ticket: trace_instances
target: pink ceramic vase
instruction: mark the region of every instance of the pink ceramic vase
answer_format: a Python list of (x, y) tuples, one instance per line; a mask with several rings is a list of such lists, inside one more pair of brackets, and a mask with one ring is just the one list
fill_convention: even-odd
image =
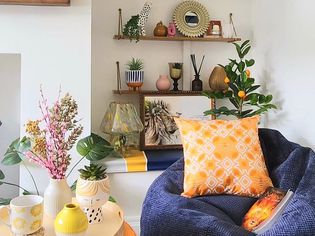
[(158, 80), (156, 82), (156, 88), (160, 91), (166, 91), (170, 90), (171, 84), (171, 83), (167, 75), (160, 75)]
[(171, 22), (172, 23), (169, 23), (168, 31), (168, 35), (169, 37), (173, 37), (176, 36), (176, 30), (175, 23)]

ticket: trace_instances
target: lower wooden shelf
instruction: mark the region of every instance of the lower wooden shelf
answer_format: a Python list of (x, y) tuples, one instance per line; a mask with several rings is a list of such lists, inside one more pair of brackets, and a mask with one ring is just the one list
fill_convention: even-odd
[(124, 95), (139, 95), (143, 94), (152, 95), (158, 95), (162, 94), (167, 95), (173, 95), (171, 94), (178, 95), (200, 95), (204, 92), (208, 92), (206, 91), (166, 91), (148, 90), (142, 90), (138, 91), (128, 90), (113, 90), (114, 95), (115, 94)]

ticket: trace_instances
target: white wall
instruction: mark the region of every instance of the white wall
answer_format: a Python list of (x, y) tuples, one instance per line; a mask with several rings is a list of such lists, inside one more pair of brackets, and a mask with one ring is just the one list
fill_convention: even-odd
[[(127, 41), (119, 41), (113, 40), (113, 35), (117, 34), (118, 18), (118, 9), (122, 7), (123, 13), (123, 23), (130, 19), (130, 16), (139, 13), (145, 1), (146, 0), (118, 0), (114, 1), (106, 0), (94, 0), (92, 8), (92, 130), (99, 134), (99, 128), (102, 118), (108, 105), (111, 101), (124, 100), (128, 100), (139, 103), (135, 96), (114, 96), (111, 91), (116, 88), (116, 67), (115, 62), (120, 60), (121, 68), (121, 74), (123, 76), (126, 62), (132, 57), (138, 57), (143, 58), (145, 65), (145, 80), (144, 89), (155, 89), (155, 83), (158, 78), (159, 74), (168, 74), (168, 62), (177, 61), (183, 61), (183, 44), (179, 42), (166, 42), (140, 41), (138, 44)], [(112, 184), (112, 193), (123, 207), (126, 217), (132, 221), (139, 220), (144, 194), (154, 178), (160, 174), (160, 172), (151, 172), (153, 173), (111, 174)], [(200, 0), (206, 6), (209, 12), (211, 19), (228, 20), (229, 13), (233, 12), (235, 22), (239, 36), (245, 39), (252, 38), (251, 11), (252, 8), (250, 0), (235, 1), (236, 0)], [(191, 52), (196, 54), (199, 61), (204, 53), (206, 55), (204, 67), (201, 73), (205, 88), (208, 88), (208, 79), (214, 66), (219, 63), (226, 63), (229, 57), (236, 57), (234, 46), (230, 44), (214, 43), (191, 43)], [(162, 20), (165, 25), (172, 21), (172, 15), (175, 8), (181, 1), (180, 0), (162, 1), (154, 0), (152, 9), (147, 26), (147, 34), (151, 36), (156, 23)], [(137, 222), (132, 222), (135, 227)], [(122, 78), (124, 86), (124, 76)]]
[[(0, 53), (17, 53), (21, 54), (21, 124), (21, 134), (23, 135), (24, 126), (23, 125), (28, 119), (36, 119), (40, 116), (40, 112), (38, 108), (39, 92), (40, 83), (42, 84), (45, 94), (50, 102), (54, 102), (58, 95), (59, 86), (61, 85), (64, 92), (70, 92), (77, 101), (79, 106), (79, 115), (82, 119), (82, 123), (84, 127), (84, 135), (89, 135), (90, 131), (91, 99), (90, 83), (91, 79), (91, 0), (75, 0), (70, 7), (51, 7), (9, 6), (0, 6)], [(44, 190), (48, 183), (48, 176), (46, 171), (41, 168), (33, 167), (31, 169), (39, 183), (41, 192)], [(20, 182), (22, 186), (34, 188), (25, 170), (22, 167), (20, 175)], [(72, 159), (77, 159), (78, 155), (73, 151)], [(69, 183), (78, 176), (73, 175)]]
[(315, 30), (314, 26), (315, 22), (315, 16), (313, 10), (315, 6), (315, 2), (308, 0), (280, 0), (276, 1), (268, 0), (263, 1), (255, 0), (253, 4), (253, 25), (255, 41), (254, 46), (254, 55), (257, 61), (256, 70), (256, 76), (261, 83), (265, 84), (266, 89), (273, 94), (280, 108), (276, 113), (271, 112), (268, 116), (268, 126), (279, 130), (289, 139), (307, 146), (315, 147), (315, 128), (313, 124), (315, 114), (313, 110), (313, 102), (315, 98), (314, 87), (314, 74)]
[[(20, 94), (21, 72), (21, 60), (20, 55), (16, 54), (0, 54), (0, 120), (4, 123), (0, 127), (0, 158), (2, 161), (2, 158), (12, 140), (16, 139), (19, 135), (20, 129)], [(8, 166), (1, 165), (0, 168), (6, 175), (6, 181), (12, 183), (19, 183), (19, 166)], [(16, 187), (12, 187), (7, 185), (1, 185), (0, 190), (1, 194), (0, 197), (7, 198), (11, 198), (17, 196), (19, 191)]]

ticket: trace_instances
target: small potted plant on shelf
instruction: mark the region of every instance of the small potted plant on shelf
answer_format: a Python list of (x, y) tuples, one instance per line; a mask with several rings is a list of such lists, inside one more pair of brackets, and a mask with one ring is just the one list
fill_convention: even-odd
[(109, 194), (110, 186), (109, 179), (106, 173), (106, 169), (101, 166), (93, 164), (88, 165), (90, 166), (84, 166), (84, 169), (79, 169), (80, 176), (77, 182), (76, 191), (76, 198), (78, 202), (87, 216), (89, 224), (93, 224), (102, 222), (103, 218), (102, 211), (102, 206), (107, 202), (109, 198)]
[(132, 58), (127, 64), (127, 70), (125, 73), (125, 77), (126, 83), (130, 90), (136, 91), (138, 89), (139, 91), (142, 85), (143, 85), (144, 79), (144, 74), (143, 67), (144, 69), (144, 64), (142, 60), (138, 58)]

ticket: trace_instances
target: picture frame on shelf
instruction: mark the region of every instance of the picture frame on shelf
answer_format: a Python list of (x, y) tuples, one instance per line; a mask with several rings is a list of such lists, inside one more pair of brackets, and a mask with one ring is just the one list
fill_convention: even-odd
[(141, 120), (144, 125), (144, 129), (141, 133), (140, 138), (140, 146), (141, 150), (182, 149), (182, 143), (181, 143), (179, 131), (174, 120), (174, 117), (192, 118), (201, 119), (214, 119), (214, 117), (204, 116), (203, 112), (209, 108), (215, 106), (214, 100), (210, 100), (210, 104), (208, 98), (200, 94), (141, 94), (140, 99), (140, 114)]
[(209, 26), (208, 30), (207, 31), (206, 37), (222, 37), (223, 33), (222, 35), (222, 25), (221, 21), (217, 20), (211, 20)]

